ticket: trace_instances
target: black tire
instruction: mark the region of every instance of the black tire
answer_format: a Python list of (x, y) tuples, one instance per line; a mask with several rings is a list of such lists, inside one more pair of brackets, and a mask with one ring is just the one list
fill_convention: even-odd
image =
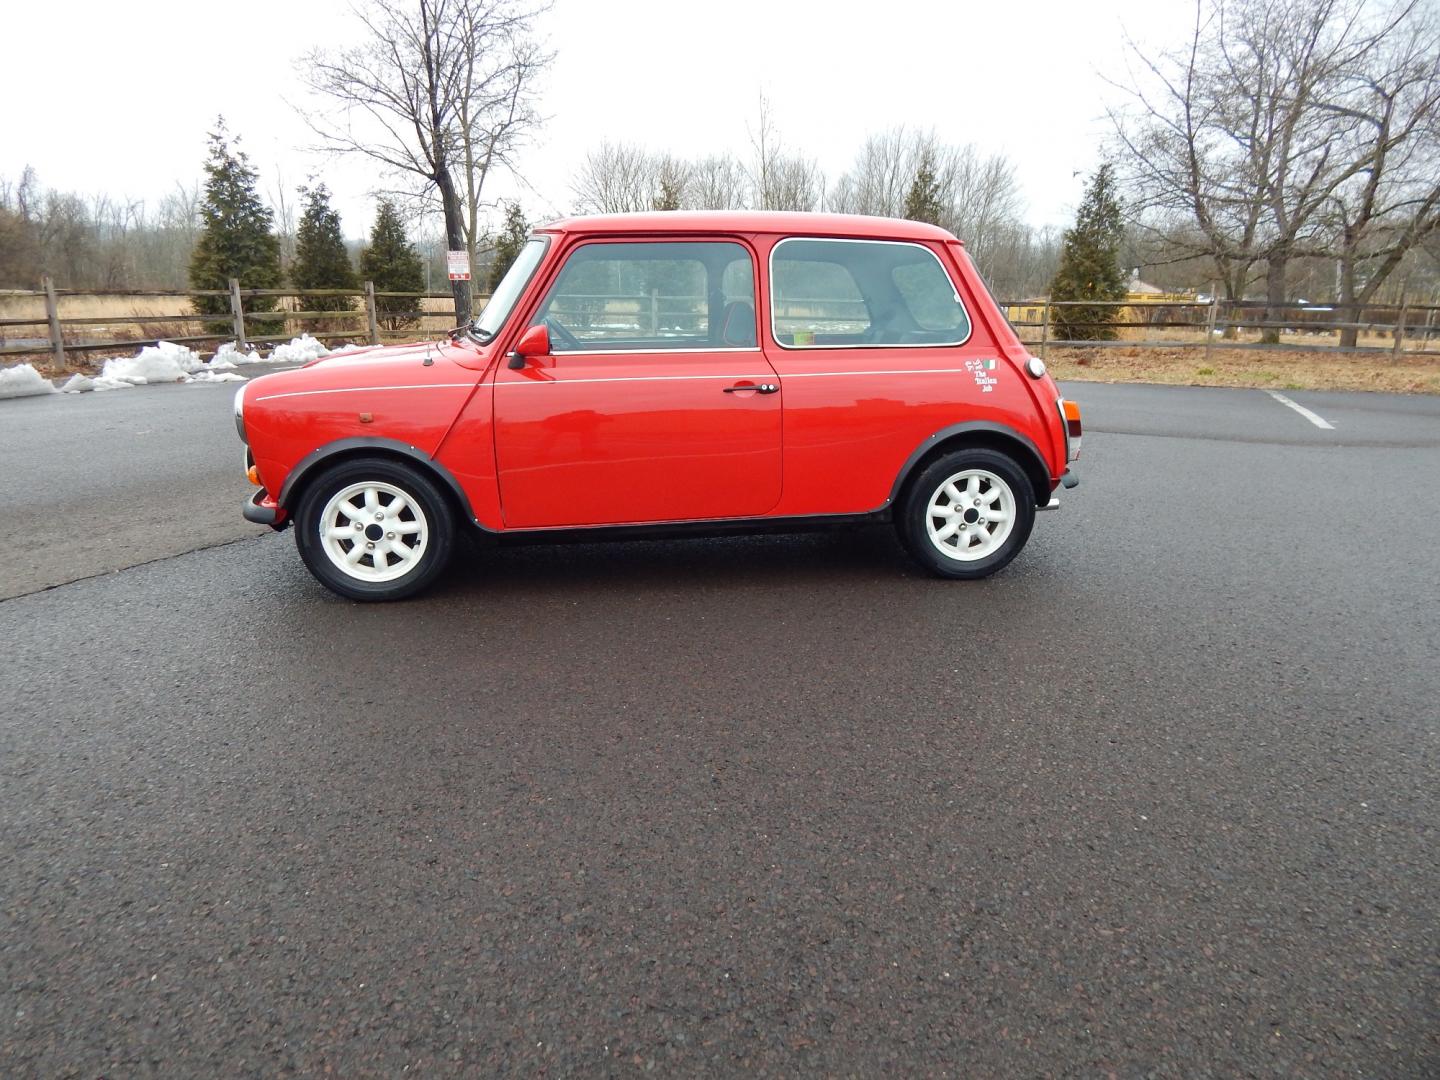
[[(358, 601), (388, 601), (408, 597), (429, 586), (448, 564), (454, 548), (455, 522), (451, 504), (430, 478), (416, 468), (386, 458), (352, 458), (334, 465), (306, 485), (294, 518), (296, 545), (302, 559), (315, 578), (334, 593)], [(321, 519), (332, 500), (354, 486), (373, 484), (401, 493), (408, 506), (402, 505), (394, 519), (401, 527), (393, 533), (383, 531), (390, 520), (384, 516), (396, 502), (391, 490), (377, 490), (378, 517), (375, 522), (365, 521), (355, 541), (345, 538), (336, 542), (341, 548), (369, 544), (372, 550), (362, 552), (355, 572), (342, 570), (329, 551), (323, 533), (330, 526)], [(418, 522), (422, 526), (423, 550), (417, 555), (401, 556), (395, 553), (406, 541), (403, 532)], [(388, 580), (364, 580), (364, 576), (393, 573), (398, 574)], [(408, 557), (414, 561), (407, 569), (400, 566)]]
[[(954, 579), (979, 579), (1004, 568), (1023, 548), (1033, 528), (1036, 510), (1033, 486), (1024, 469), (1011, 457), (999, 451), (983, 448), (968, 448), (946, 454), (926, 466), (908, 489), (898, 510), (897, 526), (901, 539), (915, 560), (934, 575)], [(946, 484), (961, 473), (983, 473), (988, 479), (977, 476), (976, 492), (962, 506), (945, 493)], [(998, 511), (1014, 513), (1007, 532), (999, 542), (991, 539), (1002, 527), (980, 515)], [(944, 539), (932, 538), (929, 525), (933, 519), (942, 535), (953, 521), (956, 531)], [(961, 509), (953, 515), (930, 513), (937, 500), (948, 508), (953, 505)], [(961, 538), (976, 551), (973, 556), (960, 553)], [(956, 552), (952, 555), (941, 551), (942, 545)], [(997, 490), (993, 481), (1003, 485), (1006, 491)], [(993, 544), (992, 549), (980, 555), (981, 550)]]

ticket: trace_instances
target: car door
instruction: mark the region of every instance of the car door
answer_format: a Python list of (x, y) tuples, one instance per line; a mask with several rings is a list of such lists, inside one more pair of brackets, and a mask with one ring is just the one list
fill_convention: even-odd
[(799, 516), (870, 512), (887, 504), (906, 460), (934, 434), (960, 422), (986, 421), (1022, 431), (1031, 421), (1034, 406), (1013, 372), (999, 365), (995, 340), (983, 326), (972, 323), (945, 248), (932, 240), (791, 236), (780, 238), (768, 251), (766, 354), (785, 385), (785, 499), (777, 513)]
[(575, 246), (528, 323), (548, 327), (551, 355), (528, 358), (518, 370), (502, 363), (494, 382), (494, 430), (500, 494), (506, 528), (518, 529), (760, 517), (776, 505), (781, 493), (781, 397), (778, 378), (757, 345), (753, 253), (738, 240), (595, 240)]

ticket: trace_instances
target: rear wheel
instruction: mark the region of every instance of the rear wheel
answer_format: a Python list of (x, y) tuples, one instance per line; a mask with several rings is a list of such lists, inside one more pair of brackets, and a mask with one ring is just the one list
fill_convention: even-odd
[(947, 578), (972, 579), (988, 576), (1006, 566), (1023, 548), (1033, 527), (1035, 512), (1034, 490), (1024, 470), (1010, 457), (994, 449), (970, 448), (947, 454), (927, 466), (909, 489), (899, 510), (898, 529), (910, 553), (930, 572)]
[(330, 468), (306, 487), (296, 514), (296, 543), (301, 557), (314, 576), (329, 589), (348, 598), (365, 601), (395, 600), (412, 595), (429, 585), (449, 561), (454, 539), (454, 518), (449, 503), (428, 477), (411, 467), (389, 459), (369, 458), (344, 461)]

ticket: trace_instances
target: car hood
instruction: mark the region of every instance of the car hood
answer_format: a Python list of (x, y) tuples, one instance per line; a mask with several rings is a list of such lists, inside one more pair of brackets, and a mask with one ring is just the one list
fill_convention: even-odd
[(474, 349), (449, 341), (429, 341), (380, 346), (364, 346), (339, 350), (313, 360), (303, 365), (304, 370), (322, 367), (329, 369), (362, 369), (367, 367), (402, 366), (409, 362), (422, 365), (427, 358), (437, 361), (443, 359), (456, 360), (458, 352), (468, 358), (473, 357)]

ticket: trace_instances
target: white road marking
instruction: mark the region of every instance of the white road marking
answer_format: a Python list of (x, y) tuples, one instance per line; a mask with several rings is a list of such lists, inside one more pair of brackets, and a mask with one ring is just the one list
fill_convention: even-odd
[(1316, 413), (1292, 400), (1286, 396), (1274, 390), (1268, 390), (1267, 392), (1272, 398), (1303, 416), (1318, 428), (1333, 430), (1334, 426)]

